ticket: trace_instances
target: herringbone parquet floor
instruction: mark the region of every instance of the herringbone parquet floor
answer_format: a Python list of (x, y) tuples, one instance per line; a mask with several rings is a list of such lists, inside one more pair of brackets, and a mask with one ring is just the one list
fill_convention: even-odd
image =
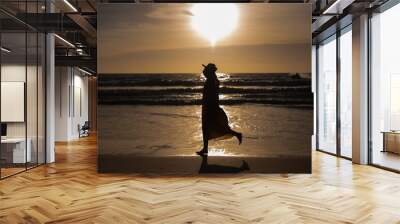
[(162, 177), (119, 174), (97, 174), (96, 169), (96, 146), (94, 136), (83, 140), (64, 144), (57, 144), (57, 163), (40, 167), (7, 179), (0, 181), (0, 223), (174, 223), (373, 223), (400, 223), (400, 175), (368, 166), (351, 165), (351, 162), (318, 152), (313, 152), (313, 175), (258, 175), (252, 174), (191, 176), (167, 176)]

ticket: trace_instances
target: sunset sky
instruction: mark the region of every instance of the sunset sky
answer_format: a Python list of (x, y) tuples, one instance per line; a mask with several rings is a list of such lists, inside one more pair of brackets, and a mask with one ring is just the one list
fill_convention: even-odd
[[(100, 4), (98, 15), (98, 73), (200, 73), (202, 69), (201, 64), (214, 63), (219, 67), (219, 72), (288, 73), (311, 73), (311, 7), (307, 4), (237, 4), (238, 21), (233, 31), (217, 41), (213, 46), (207, 38), (194, 29), (192, 21), (193, 13), (193, 4)], [(226, 16), (218, 19), (233, 20)]]

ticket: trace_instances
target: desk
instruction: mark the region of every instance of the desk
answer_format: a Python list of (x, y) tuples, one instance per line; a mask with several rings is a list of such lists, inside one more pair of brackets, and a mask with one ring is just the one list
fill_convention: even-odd
[(400, 154), (400, 131), (384, 131), (383, 133), (382, 131), (383, 137), (383, 148), (382, 152), (390, 152)]
[(1, 155), (6, 161), (6, 163), (20, 163), (31, 162), (31, 143), (32, 145), (31, 139), (28, 138), (27, 141), (28, 143), (25, 152), (25, 138), (7, 138), (5, 139), (1, 139), (1, 151), (2, 149)]

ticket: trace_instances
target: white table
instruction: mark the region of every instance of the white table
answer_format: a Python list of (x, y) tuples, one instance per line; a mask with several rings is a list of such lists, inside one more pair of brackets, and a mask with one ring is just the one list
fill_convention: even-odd
[[(13, 150), (12, 157), (12, 162), (15, 163), (20, 163), (31, 162), (31, 143), (32, 145), (31, 139), (19, 138), (7, 138), (5, 139), (1, 139), (2, 151), (6, 150), (2, 147), (12, 147), (12, 152)], [(25, 152), (25, 141), (26, 139), (28, 143)]]

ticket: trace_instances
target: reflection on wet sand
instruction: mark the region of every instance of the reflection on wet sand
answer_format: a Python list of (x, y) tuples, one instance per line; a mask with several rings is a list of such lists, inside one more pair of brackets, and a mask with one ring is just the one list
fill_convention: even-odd
[[(99, 142), (100, 154), (111, 154), (124, 156), (133, 155), (140, 157), (151, 156), (159, 157), (166, 156), (191, 156), (202, 147), (201, 116), (201, 108), (197, 106), (121, 106), (99, 105), (99, 126), (102, 130), (99, 134)], [(209, 141), (209, 156), (277, 157), (296, 156), (310, 156), (311, 141), (304, 141), (312, 136), (312, 110), (295, 108), (277, 107), (272, 107), (260, 105), (242, 105), (238, 106), (223, 106), (230, 119), (230, 125), (235, 129), (243, 133), (243, 144), (238, 145), (236, 139), (229, 139), (221, 141)]]

